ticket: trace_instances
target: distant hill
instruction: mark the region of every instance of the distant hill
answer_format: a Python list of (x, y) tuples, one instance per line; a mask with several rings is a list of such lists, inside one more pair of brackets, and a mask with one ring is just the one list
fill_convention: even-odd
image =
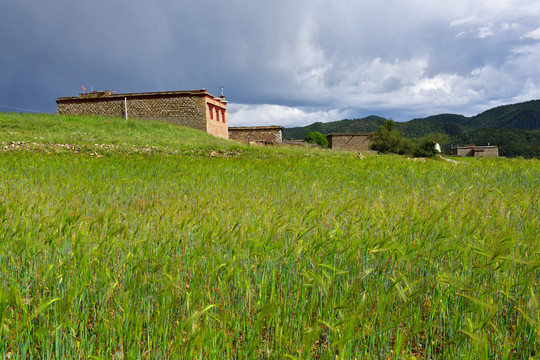
[[(449, 135), (452, 144), (463, 145), (472, 143), (481, 144), (489, 143), (498, 145), (502, 156), (540, 157), (540, 99), (526, 102), (501, 106), (483, 112), (475, 116), (469, 117), (457, 114), (441, 114), (397, 123), (397, 128), (404, 133), (407, 138), (417, 140), (431, 133), (439, 133)], [(325, 123), (318, 122), (304, 127), (285, 128), (283, 134), (285, 139), (303, 139), (309, 132), (316, 131), (324, 134), (342, 132), (375, 132), (385, 119), (378, 116), (369, 116), (361, 119), (348, 119)], [(445, 147), (449, 150), (451, 143)]]
[(428, 118), (418, 119), (414, 119), (410, 121), (414, 121), (421, 120), (432, 122), (449, 123), (455, 123), (461, 125), (465, 125), (469, 119), (469, 118), (462, 115), (452, 114), (438, 114), (440, 115), (435, 115), (427, 117)]
[(404, 133), (406, 137), (411, 138), (420, 138), (425, 136), (431, 133), (441, 133), (451, 135), (451, 136), (465, 133), (468, 129), (468, 128), (460, 124), (452, 122), (433, 122), (429, 120), (425, 119), (415, 119), (408, 122), (402, 122), (396, 124), (398, 129)]
[(453, 123), (476, 129), (485, 128), (494, 128), (498, 129), (509, 128), (528, 130), (540, 129), (540, 100), (533, 100), (526, 102), (500, 106), (483, 112), (473, 117), (466, 117), (462, 115), (452, 114), (440, 114), (421, 119), (415, 119), (411, 121), (426, 120), (430, 122), (445, 123)]
[(500, 106), (486, 111), (471, 118), (465, 125), (474, 128), (493, 128), (506, 129), (511, 128), (518, 129), (531, 130), (540, 129), (540, 99), (511, 105)]
[(348, 132), (363, 133), (376, 131), (386, 119), (378, 116), (370, 116), (360, 119), (348, 119), (326, 123), (318, 122), (312, 124), (304, 127), (286, 128), (285, 127), (283, 135), (285, 139), (303, 139), (308, 133), (316, 131), (325, 134), (337, 132)]

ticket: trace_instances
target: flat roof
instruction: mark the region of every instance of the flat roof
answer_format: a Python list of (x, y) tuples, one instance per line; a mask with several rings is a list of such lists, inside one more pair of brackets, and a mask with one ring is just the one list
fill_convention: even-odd
[(369, 133), (330, 133), (325, 136), (368, 136), (371, 134)]
[(109, 90), (88, 92), (78, 94), (78, 96), (68, 97), (59, 97), (56, 101), (57, 103), (64, 102), (91, 101), (96, 101), (108, 99), (115, 100), (125, 98), (149, 98), (172, 97), (199, 96), (207, 96), (225, 103), (224, 98), (217, 97), (207, 92), (205, 88), (197, 90), (165, 91), (158, 92), (118, 93)]
[(497, 148), (498, 146), (489, 145), (483, 146), (479, 146), (475, 145), (473, 146), (463, 146), (453, 147), (450, 149), (476, 149), (493, 148)]
[(260, 126), (242, 127), (228, 127), (229, 130), (268, 130), (279, 129), (283, 129), (283, 127), (282, 126), (272, 125), (270, 126)]

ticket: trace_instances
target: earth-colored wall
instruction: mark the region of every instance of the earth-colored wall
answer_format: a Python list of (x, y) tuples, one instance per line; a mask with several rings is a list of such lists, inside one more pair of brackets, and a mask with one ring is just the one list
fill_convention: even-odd
[(483, 147), (484, 153), (484, 157), (498, 157), (499, 155), (497, 146), (486, 146), (488, 147)]
[(370, 151), (371, 141), (368, 134), (328, 134), (327, 139), (329, 144), (329, 148), (337, 150), (352, 151)]
[(471, 148), (463, 147), (459, 147), (461, 148), (455, 148), (451, 149), (451, 155), (454, 156), (467, 157), (471, 157), (473, 156), (473, 152)]
[(451, 149), (451, 156), (468, 157), (498, 157), (499, 155), (497, 146), (468, 146), (466, 147), (457, 147)]
[(232, 127), (228, 129), (229, 139), (246, 142), (282, 143), (282, 132), (283, 128), (279, 126), (270, 126), (266, 127)]

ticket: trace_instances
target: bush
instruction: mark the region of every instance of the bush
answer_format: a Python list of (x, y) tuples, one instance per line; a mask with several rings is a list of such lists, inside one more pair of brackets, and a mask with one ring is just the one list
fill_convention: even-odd
[(372, 142), (371, 149), (381, 153), (410, 154), (413, 152), (414, 146), (410, 141), (404, 138), (404, 134), (396, 129), (396, 124), (392, 119), (388, 119), (380, 126), (379, 130), (371, 135)]
[(439, 151), (436, 150), (435, 145), (436, 144), (434, 141), (426, 140), (417, 146), (413, 154), (414, 157), (425, 157), (429, 158), (434, 157), (434, 156), (439, 154)]
[(328, 148), (328, 141), (325, 135), (319, 132), (311, 132), (305, 137), (304, 141), (308, 143), (312, 143), (317, 144), (324, 148)]

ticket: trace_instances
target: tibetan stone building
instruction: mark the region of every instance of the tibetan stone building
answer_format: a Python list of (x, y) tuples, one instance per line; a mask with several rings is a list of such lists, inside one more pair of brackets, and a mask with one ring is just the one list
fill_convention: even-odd
[(224, 96), (218, 97), (213, 96), (204, 89), (198, 90), (118, 94), (112, 91), (96, 91), (80, 94), (76, 97), (61, 97), (56, 100), (58, 114), (105, 116), (159, 120), (204, 131), (218, 137), (228, 138), (228, 128), (226, 107), (227, 103)]
[(348, 151), (370, 151), (370, 147), (372, 143), (369, 134), (355, 133), (333, 133), (326, 135), (329, 149)]
[(463, 147), (455, 147), (451, 148), (451, 156), (470, 157), (498, 157), (499, 155), (498, 150), (498, 146), (480, 146), (471, 145)]
[(254, 126), (252, 127), (229, 127), (229, 139), (250, 143), (267, 144), (271, 144), (282, 143), (283, 139), (283, 126)]

